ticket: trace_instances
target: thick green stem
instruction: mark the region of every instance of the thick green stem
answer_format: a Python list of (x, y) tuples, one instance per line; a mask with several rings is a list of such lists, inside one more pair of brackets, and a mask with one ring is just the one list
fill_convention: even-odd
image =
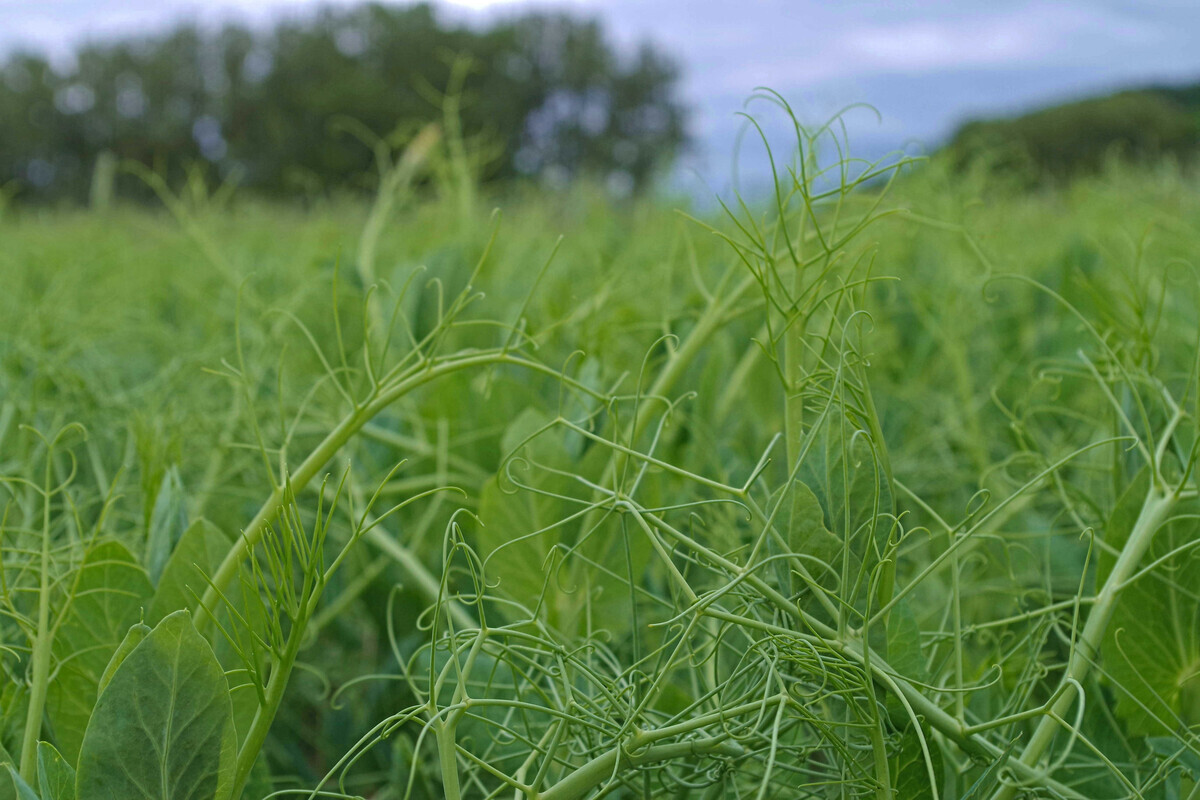
[(635, 766), (691, 756), (700, 756), (718, 753), (731, 757), (742, 755), (742, 748), (728, 741), (727, 735), (648, 747), (639, 750), (638, 736), (629, 743), (618, 745), (581, 766), (539, 796), (539, 800), (580, 800), (609, 779), (622, 767)]
[(461, 800), (461, 790), (457, 762), (456, 725), (452, 723), (442, 723), (436, 727), (436, 735), (439, 763), (443, 784), (443, 792), (445, 800)]
[(878, 719), (872, 721), (869, 727), (869, 731), (876, 775), (876, 797), (880, 800), (901, 800), (894, 797), (893, 789), (891, 785), (891, 771), (885, 743)]
[(31, 678), (32, 682), (20, 754), (20, 773), (27, 783), (36, 783), (36, 754), (48, 688), (54, 633), (50, 624), (50, 554), (51, 550), (50, 505), (52, 470), (52, 450), (47, 454), (44, 489), (42, 544), (40, 558), (40, 579), (37, 626), (31, 653)]
[(291, 631), (285, 652), (274, 664), (267, 686), (265, 701), (256, 712), (245, 740), (239, 752), (236, 765), (234, 790), (230, 796), (236, 799), (240, 797), (276, 716), (293, 669), (303, 635), (303, 626)]
[[(48, 631), (48, 613), (40, 606), (38, 620), (39, 634), (35, 641), (32, 656), (32, 684), (21, 749), (20, 775), (28, 782), (36, 782), (36, 754), (48, 688), (52, 638)], [(46, 586), (42, 586), (43, 597), (47, 594)]]
[[(1077, 688), (1087, 676), (1098, 654), (1101, 643), (1106, 633), (1122, 587), (1134, 573), (1153, 540), (1155, 534), (1176, 502), (1175, 495), (1152, 485), (1133, 528), (1112, 570), (1095, 600), (1062, 680), (1066, 684), (1059, 698), (1042, 718), (1018, 760), (1020, 764), (1033, 769), (1049, 747), (1060, 726), (1059, 720), (1066, 716), (1077, 699)], [(1011, 783), (1003, 786), (994, 794), (994, 800), (1012, 800), (1019, 787)]]

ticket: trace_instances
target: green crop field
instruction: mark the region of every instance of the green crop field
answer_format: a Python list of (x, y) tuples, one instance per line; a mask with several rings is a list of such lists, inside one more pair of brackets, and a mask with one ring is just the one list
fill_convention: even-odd
[(774, 153), (778, 192), (712, 212), (684, 212), (661, 200), (612, 201), (587, 187), (497, 195), (454, 179), (409, 190), (408, 161), (385, 169), (375, 203), (329, 200), (288, 207), (191, 185), (148, 204), (91, 211), (10, 206), (0, 213), (0, 666), (0, 799), (252, 798), (960, 798), (1200, 798), (1200, 385), (1200, 183), (1175, 167), (1117, 168), (1055, 188), (1017, 189), (983, 172), (951, 172), (940, 163), (819, 171), (807, 139), (800, 158)]

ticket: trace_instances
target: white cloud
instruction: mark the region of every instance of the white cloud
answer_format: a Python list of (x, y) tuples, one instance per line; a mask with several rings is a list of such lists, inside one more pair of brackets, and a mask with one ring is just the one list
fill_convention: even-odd
[(1035, 56), (1047, 45), (1048, 36), (1034, 27), (1008, 21), (998, 25), (978, 24), (968, 26), (929, 21), (920, 21), (884, 27), (870, 27), (850, 32), (840, 43), (846, 51), (846, 65), (847, 70), (880, 69), (908, 69), (923, 70), (969, 66), (997, 65)]
[(443, 0), (446, 4), (467, 8), (471, 10), (484, 10), (498, 6), (511, 5), (522, 1), (520, 0)]
[(1074, 61), (1114, 48), (1152, 44), (1161, 33), (1160, 28), (1108, 9), (1082, 4), (1030, 4), (1002, 13), (983, 13), (896, 21), (890, 25), (864, 25), (851, 30), (842, 36), (832, 55), (843, 64), (845, 71), (856, 74), (884, 70), (920, 72), (964, 68), (1017, 68)]

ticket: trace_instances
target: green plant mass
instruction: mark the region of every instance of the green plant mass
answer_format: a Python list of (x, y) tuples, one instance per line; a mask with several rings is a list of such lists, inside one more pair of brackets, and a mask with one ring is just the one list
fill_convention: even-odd
[[(354, 128), (376, 162), (375, 200), (283, 205), (124, 164), (157, 198), (153, 207), (98, 203), (89, 212), (10, 206), (0, 218), (0, 799), (83, 800), (699, 798), (1197, 800), (1200, 796), (1200, 282), (1196, 270), (1200, 192), (1184, 167), (1107, 164), (1100, 175), (1030, 193), (944, 160), (862, 163), (851, 158), (839, 126), (795, 127), (792, 153), (759, 148), (777, 178), (765, 200), (733, 197), (710, 215), (641, 196), (616, 204), (586, 183), (527, 192), (483, 186), (450, 114), (405, 145)], [(780, 96), (762, 93), (749, 110), (795, 122)]]

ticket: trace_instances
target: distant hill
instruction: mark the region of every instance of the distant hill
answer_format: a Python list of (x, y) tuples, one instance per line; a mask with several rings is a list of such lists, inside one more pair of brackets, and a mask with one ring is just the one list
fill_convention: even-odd
[(972, 121), (960, 127), (942, 151), (960, 168), (985, 157), (995, 169), (1014, 171), (1034, 181), (1067, 179), (1099, 170), (1110, 157), (1146, 164), (1170, 155), (1182, 162), (1192, 162), (1200, 152), (1200, 83), (1181, 87), (1153, 86), (1056, 105), (1014, 118)]

